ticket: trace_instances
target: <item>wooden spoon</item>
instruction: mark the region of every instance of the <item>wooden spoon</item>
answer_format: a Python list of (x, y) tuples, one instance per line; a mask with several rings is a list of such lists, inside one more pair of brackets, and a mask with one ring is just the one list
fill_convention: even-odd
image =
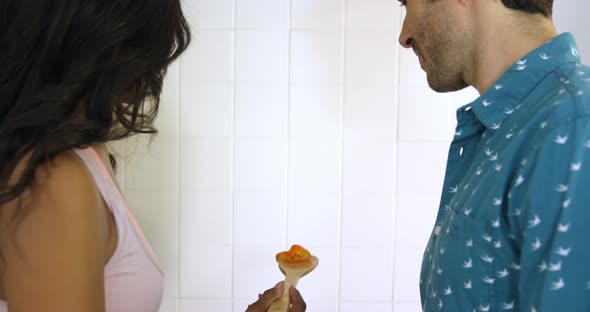
[(288, 312), (290, 304), (289, 291), (292, 284), (295, 288), (300, 278), (306, 275), (315, 269), (319, 263), (319, 259), (312, 255), (308, 261), (297, 263), (289, 263), (282, 259), (278, 261), (279, 268), (285, 276), (284, 291), (280, 299), (274, 302), (270, 307), (268, 311), (275, 312)]

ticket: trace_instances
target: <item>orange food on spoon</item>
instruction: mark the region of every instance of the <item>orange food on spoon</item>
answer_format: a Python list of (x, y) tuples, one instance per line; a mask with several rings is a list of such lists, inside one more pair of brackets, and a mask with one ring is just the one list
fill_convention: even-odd
[(281, 252), (276, 255), (276, 261), (278, 262), (282, 260), (288, 263), (299, 263), (308, 261), (311, 257), (311, 253), (307, 250), (301, 246), (296, 244), (291, 247), (289, 251)]

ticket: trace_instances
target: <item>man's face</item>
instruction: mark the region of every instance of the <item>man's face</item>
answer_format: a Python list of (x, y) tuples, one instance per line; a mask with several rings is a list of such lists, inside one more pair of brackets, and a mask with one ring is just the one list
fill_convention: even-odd
[(407, 11), (399, 41), (402, 46), (413, 49), (418, 56), (421, 66), (426, 73), (429, 86), (437, 92), (447, 92), (460, 90), (468, 86), (463, 77), (466, 64), (469, 64), (471, 38), (461, 23), (460, 14), (456, 14), (459, 7), (457, 0), (407, 0)]

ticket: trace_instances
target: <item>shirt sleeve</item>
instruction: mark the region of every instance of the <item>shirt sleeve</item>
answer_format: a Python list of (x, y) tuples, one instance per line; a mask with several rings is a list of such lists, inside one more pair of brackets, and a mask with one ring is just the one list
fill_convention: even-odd
[(522, 160), (522, 167), (517, 171), (511, 191), (511, 202), (509, 214), (513, 217), (516, 230), (515, 237), (516, 245), (520, 252), (519, 301), (520, 311), (590, 311), (590, 118), (578, 118), (538, 136), (531, 153)]

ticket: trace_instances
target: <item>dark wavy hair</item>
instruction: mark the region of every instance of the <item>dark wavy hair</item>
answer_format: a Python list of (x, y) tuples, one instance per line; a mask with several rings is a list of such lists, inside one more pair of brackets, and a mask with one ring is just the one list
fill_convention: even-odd
[[(528, 12), (529, 13), (540, 13), (549, 18), (552, 14), (553, 0), (502, 0), (502, 3), (507, 7), (511, 9)], [(407, 0), (399, 0), (402, 6), (406, 6)]]
[[(180, 0), (0, 0), (0, 205), (17, 198), (30, 186), (35, 177), (35, 169), (64, 151), (124, 138), (139, 133), (156, 134), (157, 130), (152, 125), (157, 114), (162, 86), (167, 67), (187, 48), (191, 38), (189, 26), (182, 13)], [(15, 180), (13, 176), (17, 166), (25, 168)]]

